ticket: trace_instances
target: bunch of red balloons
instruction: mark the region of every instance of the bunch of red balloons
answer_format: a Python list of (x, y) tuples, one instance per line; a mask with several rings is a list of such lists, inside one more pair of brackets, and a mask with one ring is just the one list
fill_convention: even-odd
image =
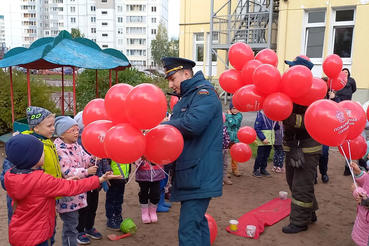
[[(89, 102), (85, 107), (83, 111), (83, 122), (85, 126), (82, 136), (82, 142), (87, 151), (96, 156), (102, 158), (110, 158), (119, 163), (130, 163), (136, 161), (143, 155), (151, 162), (164, 165), (172, 162), (178, 158), (182, 151), (184, 143), (182, 135), (177, 129), (169, 125), (159, 125), (166, 116), (167, 106), (166, 98), (161, 89), (154, 85), (150, 84), (141, 84), (134, 87), (127, 84), (121, 83), (110, 88), (104, 99), (95, 99)], [(145, 135), (143, 130), (149, 130)]]

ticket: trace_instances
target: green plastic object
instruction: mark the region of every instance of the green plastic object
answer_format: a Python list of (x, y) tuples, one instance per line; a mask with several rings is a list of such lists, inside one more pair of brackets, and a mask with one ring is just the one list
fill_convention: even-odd
[(128, 218), (124, 219), (120, 226), (120, 230), (124, 233), (131, 233), (132, 235), (136, 233), (137, 229), (137, 226), (136, 225), (131, 218)]

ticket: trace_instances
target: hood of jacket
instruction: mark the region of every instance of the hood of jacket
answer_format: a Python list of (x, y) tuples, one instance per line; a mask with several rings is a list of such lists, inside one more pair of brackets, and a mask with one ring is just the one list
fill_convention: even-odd
[(5, 178), (5, 185), (8, 193), (10, 197), (17, 200), (21, 200), (26, 197), (35, 186), (43, 173), (43, 171), (41, 170), (36, 170), (28, 174), (15, 174), (8, 172), (6, 173)]

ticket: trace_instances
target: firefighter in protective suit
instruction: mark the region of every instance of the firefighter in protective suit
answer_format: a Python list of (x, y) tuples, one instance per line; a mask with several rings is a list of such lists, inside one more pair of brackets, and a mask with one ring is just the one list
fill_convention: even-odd
[[(290, 224), (282, 228), (283, 233), (296, 233), (307, 230), (310, 223), (318, 220), (315, 212), (318, 208), (318, 204), (314, 192), (314, 181), (322, 149), (322, 145), (317, 142), (310, 136), (305, 128), (304, 121), (304, 115), (307, 108), (308, 107), (294, 104), (292, 113), (287, 119), (283, 121), (284, 131), (284, 139), (283, 148), (286, 153), (286, 179), (292, 194), (290, 220)], [(291, 67), (297, 65), (302, 65), (307, 67), (311, 70), (314, 65), (308, 60), (301, 57), (296, 57), (295, 61), (284, 61)]]

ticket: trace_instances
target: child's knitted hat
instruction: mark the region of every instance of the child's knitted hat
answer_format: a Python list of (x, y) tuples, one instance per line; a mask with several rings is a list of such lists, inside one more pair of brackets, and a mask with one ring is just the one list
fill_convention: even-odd
[(39, 107), (37, 107), (29, 106), (26, 111), (28, 123), (32, 129), (42, 122), (45, 118), (51, 114), (51, 112), (46, 109)]
[(68, 116), (58, 116), (57, 118), (56, 116), (54, 127), (55, 125), (55, 130), (56, 134), (60, 137), (63, 133), (73, 126), (78, 124), (75, 120)]

